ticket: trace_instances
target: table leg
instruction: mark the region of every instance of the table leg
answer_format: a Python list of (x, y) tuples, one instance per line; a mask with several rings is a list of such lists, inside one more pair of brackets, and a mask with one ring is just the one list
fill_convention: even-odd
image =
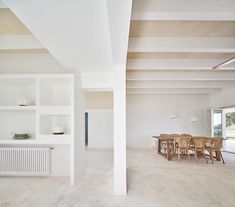
[(167, 158), (169, 162), (172, 158), (171, 152), (170, 145), (169, 141), (167, 141)]
[(159, 138), (158, 140), (158, 154), (160, 154), (161, 150), (161, 142), (160, 144), (161, 140)]

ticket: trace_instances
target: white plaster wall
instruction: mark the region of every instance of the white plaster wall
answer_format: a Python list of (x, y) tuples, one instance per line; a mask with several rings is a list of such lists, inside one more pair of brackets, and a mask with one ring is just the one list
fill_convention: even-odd
[(41, 53), (21, 54), (17, 53), (19, 54), (12, 53), (14, 54), (0, 54), (0, 73), (5, 74), (14, 74), (30, 73), (32, 74), (37, 73), (41, 74), (46, 73), (62, 73), (66, 72), (64, 68), (57, 62), (53, 56), (48, 53)]
[(91, 148), (113, 148), (113, 110), (88, 110), (88, 147)]
[[(189, 133), (195, 135), (207, 135), (207, 114), (206, 112), (209, 105), (209, 95), (196, 95), (196, 115), (199, 120), (200, 121), (193, 123), (188, 120), (194, 115), (193, 96), (191, 95), (127, 95), (127, 147), (134, 148), (149, 148), (153, 146), (153, 142), (152, 135), (158, 135), (161, 133)], [(169, 115), (174, 112), (179, 117), (175, 119), (170, 119)]]
[(51, 171), (52, 176), (70, 176), (70, 146), (68, 145), (54, 145), (54, 148), (51, 153)]
[(218, 94), (214, 94), (210, 96), (210, 107), (214, 108), (218, 107), (222, 107), (231, 106), (235, 105), (235, 88), (230, 88), (226, 89), (222, 89), (224, 90), (222, 92)]
[[(230, 106), (234, 106), (235, 104), (235, 88), (229, 88), (227, 89), (223, 89), (223, 91), (221, 93), (212, 95), (210, 97), (210, 107), (213, 108), (223, 107)], [(230, 140), (226, 140), (225, 142), (224, 140), (224, 150), (235, 153), (235, 141)]]

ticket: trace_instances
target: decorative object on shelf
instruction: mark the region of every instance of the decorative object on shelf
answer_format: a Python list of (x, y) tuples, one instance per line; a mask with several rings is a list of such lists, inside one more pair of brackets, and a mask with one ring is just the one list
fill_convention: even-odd
[(30, 105), (30, 101), (26, 99), (22, 98), (18, 100), (18, 105), (21, 106), (29, 106)]
[(52, 128), (52, 133), (55, 135), (63, 135), (64, 133), (64, 128), (59, 126), (56, 126)]
[(30, 134), (25, 133), (23, 134), (15, 134), (13, 135), (13, 139), (22, 140), (29, 139), (30, 138)]

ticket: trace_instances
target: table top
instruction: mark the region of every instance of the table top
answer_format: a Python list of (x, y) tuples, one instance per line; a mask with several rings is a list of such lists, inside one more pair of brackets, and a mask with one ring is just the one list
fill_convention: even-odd
[(151, 136), (155, 139), (164, 140), (174, 140), (174, 137), (165, 137), (155, 136)]

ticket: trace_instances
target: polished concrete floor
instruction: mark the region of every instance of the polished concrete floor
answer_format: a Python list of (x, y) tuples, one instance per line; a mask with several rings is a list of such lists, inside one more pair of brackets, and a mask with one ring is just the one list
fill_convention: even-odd
[(154, 154), (154, 150), (128, 150), (127, 156), (128, 164), (128, 193), (127, 197), (112, 196), (112, 189), (113, 170), (112, 165), (112, 150), (88, 150), (86, 153), (86, 174), (77, 187), (70, 187), (68, 178), (59, 177), (55, 178), (13, 178), (9, 177), (5, 178), (0, 178), (0, 206), (3, 207), (105, 207), (169, 207), (173, 206), (182, 207), (231, 207), (235, 206), (235, 154), (224, 153), (226, 164), (217, 163), (207, 165), (205, 160), (185, 160), (179, 161), (176, 159), (170, 162), (158, 155)]

